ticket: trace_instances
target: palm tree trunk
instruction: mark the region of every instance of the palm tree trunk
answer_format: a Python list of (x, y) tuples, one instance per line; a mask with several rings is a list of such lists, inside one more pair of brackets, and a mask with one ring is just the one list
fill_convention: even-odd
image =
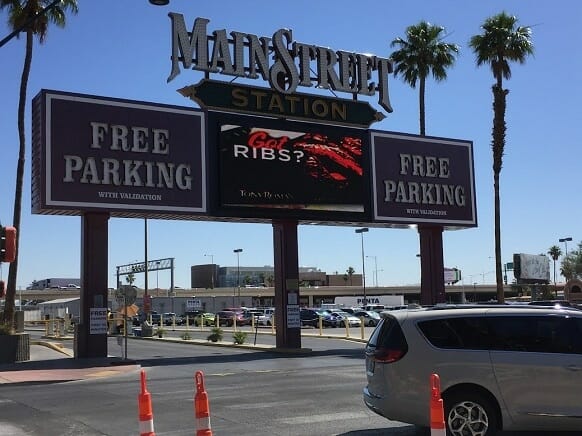
[(27, 87), (31, 66), (33, 50), (33, 34), (30, 30), (26, 32), (26, 51), (23, 69), (21, 77), (18, 113), (19, 147), (19, 154), (17, 166), (13, 218), (13, 226), (17, 229), (16, 238), (16, 256), (14, 261), (10, 264), (9, 271), (5, 304), (4, 319), (5, 324), (13, 325), (14, 319), (15, 302), (19, 253), (19, 241), (21, 233), (21, 215), (23, 183), (25, 164), (25, 112), (27, 96)]
[(494, 113), (493, 128), (493, 162), (494, 184), (494, 204), (495, 246), (496, 279), (497, 299), (498, 303), (503, 303), (504, 299), (503, 278), (501, 264), (501, 234), (500, 211), (500, 189), (499, 184), (502, 165), (502, 160), (504, 152), (506, 127), (505, 120), (506, 98), (508, 91), (502, 88), (501, 76), (498, 76), (497, 84), (493, 86), (494, 103), (493, 104)]
[(421, 136), (425, 136), (425, 78), (420, 76), (419, 83), (419, 112), (420, 134)]
[(501, 242), (500, 219), (500, 206), (499, 183), (499, 173), (494, 173), (494, 198), (495, 232), (495, 247), (496, 279), (497, 299), (498, 303), (504, 303), (504, 294), (502, 273), (501, 264)]

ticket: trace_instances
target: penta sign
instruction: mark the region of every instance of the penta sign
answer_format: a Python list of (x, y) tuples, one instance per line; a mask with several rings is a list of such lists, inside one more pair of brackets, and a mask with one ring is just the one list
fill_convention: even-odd
[[(252, 34), (233, 31), (229, 33), (224, 29), (213, 31), (211, 36), (207, 31), (208, 19), (196, 18), (191, 33), (187, 31), (183, 15), (176, 13), (169, 13), (172, 27), (172, 69), (167, 81), (169, 82), (180, 74), (180, 67), (210, 73), (221, 74), (250, 79), (262, 79), (269, 82), (272, 89), (284, 94), (293, 94), (299, 86), (333, 90), (354, 95), (373, 96), (378, 92), (378, 104), (390, 114), (393, 110), (390, 103), (388, 88), (388, 77), (392, 72), (391, 60), (372, 55), (343, 51), (335, 51), (330, 48), (294, 41), (291, 29), (279, 29), (270, 37), (258, 37)], [(376, 72), (377, 82), (372, 81), (372, 72)], [(312, 78), (312, 71), (316, 71), (316, 77)]]

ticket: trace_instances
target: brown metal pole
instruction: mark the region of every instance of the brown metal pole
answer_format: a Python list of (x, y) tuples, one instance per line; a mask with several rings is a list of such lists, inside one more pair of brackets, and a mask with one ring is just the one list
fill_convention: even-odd
[(80, 320), (76, 332), (76, 341), (75, 358), (107, 357), (107, 334), (91, 334), (90, 315), (90, 308), (108, 308), (108, 225), (109, 213), (86, 213), (82, 216), (81, 235), (81, 267)]
[(443, 246), (442, 238), (443, 230), (443, 226), (438, 226), (420, 225), (418, 229), (420, 240), (421, 278), (421, 290), (420, 301), (421, 305), (431, 305), (446, 302), (444, 279)]
[[(274, 220), (273, 224), (275, 287), (275, 319), (277, 323), (276, 336), (276, 348), (301, 348), (301, 331), (299, 317), (299, 275), (298, 256), (297, 221), (287, 220)], [(295, 315), (295, 310), (297, 323), (289, 326), (290, 315)]]

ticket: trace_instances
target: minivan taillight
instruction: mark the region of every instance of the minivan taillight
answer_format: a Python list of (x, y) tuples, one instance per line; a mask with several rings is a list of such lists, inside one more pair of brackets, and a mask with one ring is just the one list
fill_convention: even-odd
[(384, 363), (393, 363), (399, 360), (406, 354), (406, 350), (399, 349), (385, 348), (380, 347), (375, 350), (373, 354), (373, 358), (375, 362)]

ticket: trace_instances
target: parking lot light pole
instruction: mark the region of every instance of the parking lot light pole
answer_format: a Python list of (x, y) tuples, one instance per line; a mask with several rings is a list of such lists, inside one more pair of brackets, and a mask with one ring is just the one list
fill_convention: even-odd
[(374, 274), (374, 285), (377, 289), (378, 285), (378, 275), (377, 260), (377, 256), (369, 256), (369, 255), (365, 257), (368, 258), (373, 258), (374, 260), (374, 267), (375, 265)]
[(211, 279), (211, 289), (214, 289), (214, 263), (213, 259), (214, 255), (212, 254), (204, 254), (205, 257), (210, 257), (211, 259), (212, 272)]
[(565, 257), (569, 256), (568, 255), (567, 244), (568, 241), (572, 241), (572, 237), (564, 237), (566, 238), (561, 238), (560, 237), (559, 242), (563, 242), (565, 245)]
[(361, 235), (361, 244), (362, 266), (362, 276), (363, 292), (364, 306), (367, 305), (366, 291), (365, 272), (365, 259), (364, 244), (363, 233), (370, 231), (368, 230), (370, 229), (363, 227), (365, 228), (359, 228), (355, 230), (355, 233)]
[[(234, 249), (233, 252), (236, 253), (237, 257), (237, 279), (238, 297), (238, 302), (240, 306), (240, 253), (244, 250), (239, 248), (240, 249)], [(234, 297), (233, 300), (234, 302)]]

